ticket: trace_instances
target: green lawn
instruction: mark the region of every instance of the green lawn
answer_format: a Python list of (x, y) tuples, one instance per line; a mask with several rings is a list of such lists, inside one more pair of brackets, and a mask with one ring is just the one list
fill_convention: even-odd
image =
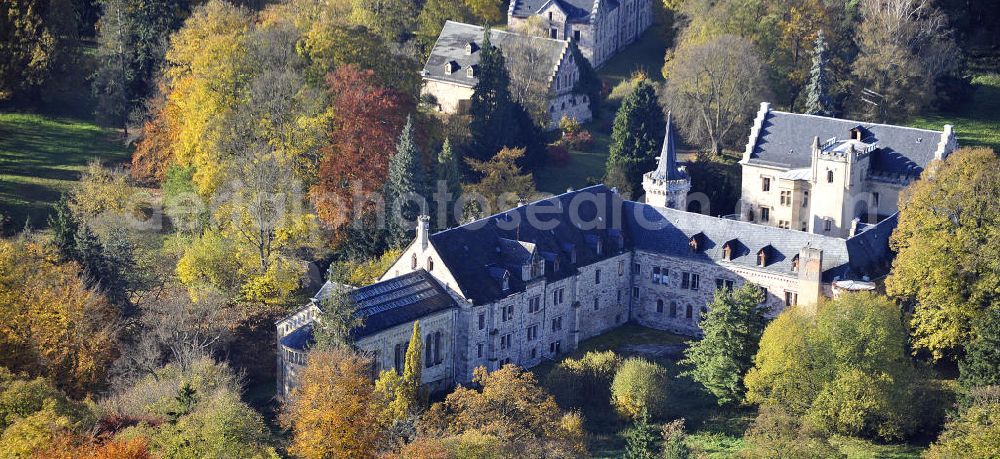
[(584, 124), (584, 128), (590, 131), (594, 139), (594, 145), (587, 151), (570, 151), (570, 159), (567, 164), (560, 166), (549, 164), (534, 172), (535, 185), (539, 191), (557, 194), (563, 193), (569, 188), (579, 189), (594, 183), (599, 183), (603, 178), (605, 171), (610, 139), (608, 134), (600, 132), (596, 123)]
[(111, 163), (119, 163), (129, 160), (130, 151), (114, 138), (115, 133), (88, 122), (69, 118), (54, 118), (30, 114), (0, 113), (0, 213), (8, 219), (4, 232), (20, 230), (29, 217), (34, 228), (44, 227), (52, 204), (77, 180), (88, 162), (95, 158)]
[(1000, 74), (980, 74), (972, 80), (976, 90), (971, 100), (955, 112), (932, 114), (918, 117), (910, 121), (909, 126), (940, 130), (945, 123), (954, 125), (958, 141), (961, 146), (983, 146), (992, 147), (995, 151), (1000, 151)]
[(666, 50), (669, 44), (671, 34), (667, 27), (661, 23), (654, 23), (642, 34), (638, 40), (625, 48), (606, 62), (597, 70), (598, 76), (612, 87), (628, 77), (638, 70), (644, 71), (655, 81), (663, 81), (662, 70)]

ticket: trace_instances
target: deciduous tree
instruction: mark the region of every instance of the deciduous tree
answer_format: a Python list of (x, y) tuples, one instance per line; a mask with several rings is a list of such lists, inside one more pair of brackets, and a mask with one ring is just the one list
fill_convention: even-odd
[(394, 150), (397, 137), (405, 122), (406, 114), (413, 110), (413, 100), (398, 91), (380, 86), (374, 80), (374, 72), (359, 70), (349, 64), (338, 68), (327, 80), (331, 91), (334, 128), (330, 135), (330, 142), (322, 151), (323, 156), (319, 165), (319, 179), (311, 190), (319, 216), (323, 221), (336, 227), (341, 227), (366, 209), (356, 209), (353, 201), (355, 193), (364, 194), (381, 191), (386, 181), (390, 156), (385, 153)]
[(378, 440), (382, 431), (379, 422), (380, 409), (369, 374), (370, 361), (346, 349), (334, 348), (310, 353), (309, 364), (300, 375), (299, 387), (295, 389), (282, 417), (282, 423), (292, 430), (292, 441), (288, 451), (303, 458), (316, 459), (332, 457), (357, 458), (376, 458)]
[(973, 326), (974, 339), (966, 345), (965, 354), (959, 362), (960, 377), (959, 381), (964, 387), (969, 388), (984, 386), (1000, 386), (1000, 308), (992, 305)]
[(522, 174), (521, 169), (517, 164), (517, 160), (524, 156), (524, 149), (503, 148), (494, 157), (487, 161), (481, 161), (471, 158), (466, 158), (466, 162), (473, 171), (481, 175), (482, 179), (477, 183), (465, 186), (465, 193), (471, 195), (479, 195), (484, 199), (486, 208), (478, 208), (479, 203), (469, 202), (474, 207), (466, 209), (465, 221), (495, 212), (501, 212), (517, 205), (518, 201), (527, 199), (536, 193), (532, 174)]
[(931, 162), (920, 179), (904, 190), (900, 198), (899, 224), (890, 241), (897, 255), (886, 283), (887, 293), (904, 302), (913, 312), (910, 324), (915, 348), (930, 351), (935, 358), (942, 358), (975, 339), (973, 324), (983, 321), (986, 308), (1000, 303), (1000, 248), (987, 242), (1000, 236), (1000, 210), (995, 204), (1000, 197), (1000, 179), (990, 171), (1000, 169), (1000, 160), (992, 150), (965, 148), (952, 153), (944, 162)]
[(667, 388), (669, 379), (664, 367), (656, 363), (637, 357), (633, 357), (625, 360), (616, 373), (611, 386), (612, 403), (620, 415), (633, 420), (645, 415), (655, 417), (663, 415), (667, 405)]
[(53, 247), (23, 240), (1, 240), (0, 245), (0, 365), (19, 373), (23, 372), (33, 377), (48, 377), (61, 389), (74, 396), (82, 396), (105, 386), (105, 376), (117, 350), (117, 328), (118, 314), (103, 296), (87, 288), (81, 276), (80, 268), (74, 262), (60, 263)]
[(664, 101), (675, 117), (674, 121), (690, 141), (700, 143), (712, 153), (718, 153), (742, 133), (753, 113), (755, 105), (766, 98), (768, 85), (763, 65), (751, 44), (745, 39), (731, 35), (723, 35), (701, 43), (682, 42), (665, 68), (669, 78), (665, 88)]

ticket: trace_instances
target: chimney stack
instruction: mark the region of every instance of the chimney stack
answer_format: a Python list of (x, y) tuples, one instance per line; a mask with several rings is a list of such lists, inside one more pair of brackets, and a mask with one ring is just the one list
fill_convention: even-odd
[(822, 290), (822, 270), (823, 250), (807, 246), (799, 252), (798, 307), (810, 314), (815, 314), (818, 310), (819, 303), (823, 295)]
[(416, 233), (416, 238), (422, 252), (427, 249), (429, 242), (429, 225), (430, 217), (427, 215), (420, 215), (417, 220)]

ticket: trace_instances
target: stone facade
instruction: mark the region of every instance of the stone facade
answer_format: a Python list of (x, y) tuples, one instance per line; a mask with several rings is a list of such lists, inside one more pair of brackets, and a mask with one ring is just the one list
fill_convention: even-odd
[[(586, 95), (573, 92), (581, 75), (568, 41), (527, 36), (499, 30), (491, 30), (491, 42), (504, 52), (511, 79), (520, 84), (518, 78), (530, 79), (548, 87), (549, 128), (555, 128), (564, 116), (583, 122), (591, 120), (590, 101)], [(477, 70), (484, 29), (478, 26), (448, 21), (443, 28), (422, 72), (423, 85), (420, 93), (427, 99), (433, 99), (436, 110), (448, 114), (462, 114), (468, 112), (474, 86), (477, 82)]]
[(539, 0), (511, 0), (508, 12), (508, 23), (512, 28), (532, 18), (542, 18), (550, 38), (574, 41), (585, 56), (595, 68), (601, 66), (621, 49), (637, 40), (640, 35), (652, 24), (652, 0), (624, 0), (620, 2), (595, 0), (573, 0), (556, 2)]
[[(772, 317), (788, 306), (815, 309), (823, 297), (833, 297), (835, 285), (844, 280), (857, 280), (851, 286), (867, 286), (869, 278), (884, 275), (891, 261), (887, 238), (896, 224), (893, 216), (846, 239), (685, 212), (651, 203), (626, 202), (615, 191), (599, 185), (525, 205), (455, 228), (431, 234), (426, 216), (419, 220), (415, 238), (377, 283), (364, 288), (376, 292), (394, 290), (393, 282), (415, 276), (431, 277), (451, 307), (436, 299), (430, 314), (411, 313), (389, 327), (368, 330), (357, 346), (375, 357), (378, 369), (399, 368), (414, 320), (420, 320), (432, 365), (423, 372), (424, 383), (436, 391), (470, 381), (474, 368), (496, 369), (507, 363), (529, 368), (577, 349), (580, 342), (630, 322), (692, 336), (701, 334), (699, 324), (716, 289), (734, 289), (748, 282), (767, 290), (765, 303)], [(303, 361), (305, 345), (287, 336), (305, 335), (318, 313), (315, 304), (279, 322), (279, 395), (287, 394)], [(405, 297), (390, 293), (394, 301)]]
[(951, 125), (945, 125), (942, 132), (772, 111), (768, 103), (762, 103), (754, 123), (742, 161), (742, 190), (741, 207), (736, 212), (742, 220), (837, 237), (850, 237), (861, 226), (874, 223), (898, 211), (899, 192), (918, 177), (923, 169), (932, 161), (944, 158), (958, 146)]

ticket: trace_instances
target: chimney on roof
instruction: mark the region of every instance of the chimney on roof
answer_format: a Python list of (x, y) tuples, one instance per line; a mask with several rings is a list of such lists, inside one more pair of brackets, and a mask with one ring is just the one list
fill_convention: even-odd
[(798, 301), (797, 306), (807, 313), (814, 314), (817, 312), (819, 303), (823, 296), (822, 277), (822, 272), (823, 250), (807, 246), (800, 250), (798, 257), (798, 263), (799, 269), (798, 278)]
[(420, 215), (417, 220), (416, 233), (416, 239), (421, 251), (425, 251), (427, 249), (429, 242), (429, 225), (430, 217), (427, 215)]

